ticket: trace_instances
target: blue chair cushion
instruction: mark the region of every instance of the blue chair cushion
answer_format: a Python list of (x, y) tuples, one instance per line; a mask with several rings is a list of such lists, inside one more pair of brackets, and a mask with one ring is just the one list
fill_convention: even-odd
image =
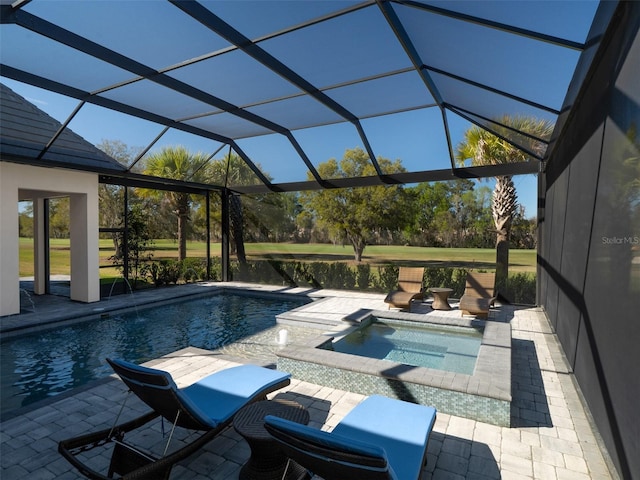
[[(270, 391), (271, 387), (289, 379), (291, 374), (254, 365), (241, 365), (216, 372), (183, 389), (178, 389), (171, 375), (165, 371), (139, 365), (122, 360), (109, 359), (119, 375), (134, 386), (141, 387), (137, 393), (142, 399), (153, 407), (154, 403), (161, 404), (171, 402), (172, 394), (181, 407), (204, 427), (213, 428), (230, 420), (237, 411), (263, 391)], [(166, 416), (170, 421), (174, 420), (173, 416)]]
[(190, 405), (194, 411), (198, 411), (206, 423), (222, 423), (230, 420), (232, 416), (250, 400), (264, 390), (290, 378), (291, 374), (254, 365), (247, 364), (229, 368), (214, 373), (183, 389), (178, 391), (185, 405)]
[(377, 395), (372, 395), (352, 409), (338, 424), (331, 433), (340, 435), (354, 441), (364, 441), (378, 446), (384, 449), (389, 463), (399, 478), (404, 479), (418, 479), (424, 462), (428, 440), (436, 418), (436, 408), (425, 406)]

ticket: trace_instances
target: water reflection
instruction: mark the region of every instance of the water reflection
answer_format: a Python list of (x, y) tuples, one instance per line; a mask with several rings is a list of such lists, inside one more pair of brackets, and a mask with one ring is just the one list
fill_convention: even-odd
[(119, 315), (89, 322), (9, 339), (3, 342), (0, 351), (2, 410), (3, 412), (41, 400), (111, 374), (111, 369), (103, 362), (106, 357), (122, 358), (138, 364), (188, 346), (212, 350), (274, 327), (276, 315), (300, 306), (305, 300), (289, 300), (257, 298), (235, 295), (218, 295)]

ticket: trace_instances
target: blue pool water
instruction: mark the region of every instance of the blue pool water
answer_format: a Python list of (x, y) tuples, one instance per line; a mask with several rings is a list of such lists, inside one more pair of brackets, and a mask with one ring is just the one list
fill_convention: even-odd
[(292, 298), (282, 299), (225, 294), (215, 296), (194, 298), (167, 305), (119, 314), (106, 318), (7, 339), (0, 344), (0, 401), (2, 413), (27, 405), (109, 375), (113, 372), (103, 360), (107, 357), (122, 358), (139, 364), (189, 346), (207, 349), (216, 349), (276, 325), (276, 315), (302, 305), (309, 300)]
[(471, 328), (443, 327), (432, 324), (421, 324), (395, 321), (386, 319), (376, 319), (333, 343), (333, 350), (371, 358), (388, 360), (404, 364), (468, 374), (473, 374), (482, 339), (482, 332)]

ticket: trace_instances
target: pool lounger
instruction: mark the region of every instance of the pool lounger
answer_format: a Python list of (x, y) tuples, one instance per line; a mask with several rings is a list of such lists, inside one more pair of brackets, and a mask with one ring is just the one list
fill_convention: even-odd
[[(113, 478), (132, 479), (168, 479), (173, 465), (195, 452), (212, 439), (232, 421), (233, 417), (243, 406), (254, 401), (265, 399), (267, 394), (290, 384), (290, 374), (253, 365), (243, 365), (216, 372), (187, 387), (179, 389), (168, 372), (137, 365), (120, 360), (106, 360), (134, 394), (152, 408), (151, 412), (136, 419), (101, 431), (61, 441), (58, 447), (59, 452), (84, 475), (91, 479), (109, 479)], [(173, 425), (163, 454), (159, 457), (125, 441), (125, 434), (141, 427), (161, 415)], [(80, 461), (78, 455), (94, 448), (115, 443), (107, 475), (97, 472)], [(175, 426), (204, 432), (198, 438), (177, 451), (167, 453)]]
[(350, 478), (366, 480), (418, 480), (426, 460), (427, 444), (436, 419), (436, 412), (434, 408), (376, 395), (367, 398), (348, 413), (330, 433), (272, 416), (265, 417), (265, 427), (278, 442), (289, 458), (309, 471), (308, 479), (314, 474), (328, 480), (336, 480)]

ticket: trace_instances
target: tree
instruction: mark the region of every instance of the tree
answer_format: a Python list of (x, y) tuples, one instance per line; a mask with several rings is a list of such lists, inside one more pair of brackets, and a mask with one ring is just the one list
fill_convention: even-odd
[[(457, 145), (456, 159), (459, 164), (463, 165), (467, 159), (471, 159), (471, 163), (475, 166), (525, 162), (530, 160), (530, 155), (495, 135), (479, 127), (473, 126), (465, 132), (463, 141)], [(497, 176), (492, 201), (492, 213), (496, 231), (496, 284), (498, 288), (505, 286), (508, 274), (509, 254), (509, 240), (512, 221), (517, 209), (517, 193), (511, 176)], [(508, 138), (510, 131), (507, 127), (529, 134), (534, 138), (520, 136), (525, 142), (524, 148), (541, 156), (546, 148), (546, 143), (535, 139), (546, 139), (550, 137), (554, 126), (551, 122), (530, 117), (522, 116), (505, 116), (497, 120), (497, 123), (506, 126), (497, 128), (497, 132)]]
[[(356, 262), (360, 262), (366, 245), (373, 234), (384, 230), (401, 228), (408, 220), (405, 192), (402, 187), (395, 185), (381, 186), (346, 188), (304, 192), (301, 195), (302, 204), (311, 211), (321, 226), (326, 226), (337, 239), (349, 241), (353, 248)], [(376, 173), (367, 154), (361, 149), (357, 148), (346, 151), (342, 160), (338, 163), (334, 158), (317, 166), (320, 176), (324, 178), (346, 178), (375, 175)], [(404, 171), (399, 160), (393, 161), (379, 157), (378, 162), (384, 174)]]
[(514, 216), (512, 224), (510, 242), (518, 248), (532, 249), (536, 247), (536, 235), (537, 221), (535, 217), (529, 218), (525, 218), (525, 210), (523, 206), (519, 206)]
[(423, 183), (405, 190), (412, 195), (412, 222), (405, 231), (405, 238), (412, 244), (424, 246), (467, 247), (484, 247), (486, 243), (486, 223), (492, 224), (489, 205), (490, 189), (486, 187), (475, 188), (474, 182), (465, 178), (454, 181), (444, 181), (429, 183)]
[[(210, 174), (206, 164), (207, 156), (202, 153), (193, 154), (184, 147), (180, 146), (170, 146), (150, 155), (145, 162), (144, 174), (166, 178), (199, 183), (203, 183), (208, 180)], [(154, 191), (145, 191), (147, 195), (161, 195), (169, 204), (177, 217), (178, 252), (180, 262), (186, 258), (187, 246), (187, 230), (191, 204), (191, 195), (183, 192), (167, 191), (160, 192)]]
[[(127, 248), (120, 249), (120, 253), (116, 252), (110, 259), (119, 266), (125, 278), (133, 279), (132, 288), (136, 288), (138, 280), (146, 275), (148, 262), (152, 259), (153, 255), (150, 251), (153, 245), (153, 241), (149, 233), (146, 219), (147, 215), (144, 209), (139, 205), (133, 205), (127, 213), (127, 218), (128, 230), (125, 236), (123, 232), (117, 235), (121, 238), (119, 243), (127, 242)], [(127, 253), (126, 262), (124, 253), (125, 249)], [(124, 218), (122, 222), (124, 225)]]
[(253, 241), (270, 241), (279, 242), (293, 238), (295, 231), (295, 219), (299, 212), (298, 195), (294, 192), (285, 192), (281, 193), (271, 193), (256, 195), (243, 195), (243, 211), (245, 235)]
[(49, 233), (52, 238), (70, 238), (70, 233), (69, 229), (70, 223), (70, 201), (69, 197), (59, 197), (57, 198), (51, 198), (49, 202)]
[(30, 208), (31, 211), (24, 210), (19, 213), (19, 237), (29, 238), (33, 238), (34, 234), (33, 227), (33, 217), (32, 208)]
[(466, 192), (463, 201), (465, 214), (464, 216), (468, 218), (467, 231), (463, 242), (457, 246), (468, 248), (486, 248), (493, 245), (492, 230), (493, 223), (491, 209), (491, 201), (492, 193), (490, 188), (486, 186), (482, 186), (478, 188), (474, 188), (471, 192)]
[[(124, 207), (124, 187), (117, 185), (99, 184), (99, 197), (100, 207), (99, 211), (100, 219), (99, 223), (101, 227), (110, 228), (116, 228), (123, 223)], [(111, 140), (103, 139), (97, 147), (112, 158), (125, 166), (129, 165), (141, 150), (141, 147), (130, 147), (120, 140)], [(111, 236), (114, 246), (116, 256), (120, 257), (122, 255), (121, 248), (120, 235), (112, 232)]]
[[(235, 185), (249, 185), (261, 182), (260, 181), (246, 163), (237, 155), (230, 152), (222, 159), (217, 160), (212, 163), (210, 170), (211, 182), (217, 184), (232, 187)], [(246, 257), (244, 243), (245, 228), (247, 219), (252, 215), (244, 206), (240, 196), (232, 193), (229, 198), (230, 231), (231, 239), (235, 248), (236, 255), (241, 265), (246, 265)], [(272, 179), (265, 173), (266, 178), (270, 180)]]

